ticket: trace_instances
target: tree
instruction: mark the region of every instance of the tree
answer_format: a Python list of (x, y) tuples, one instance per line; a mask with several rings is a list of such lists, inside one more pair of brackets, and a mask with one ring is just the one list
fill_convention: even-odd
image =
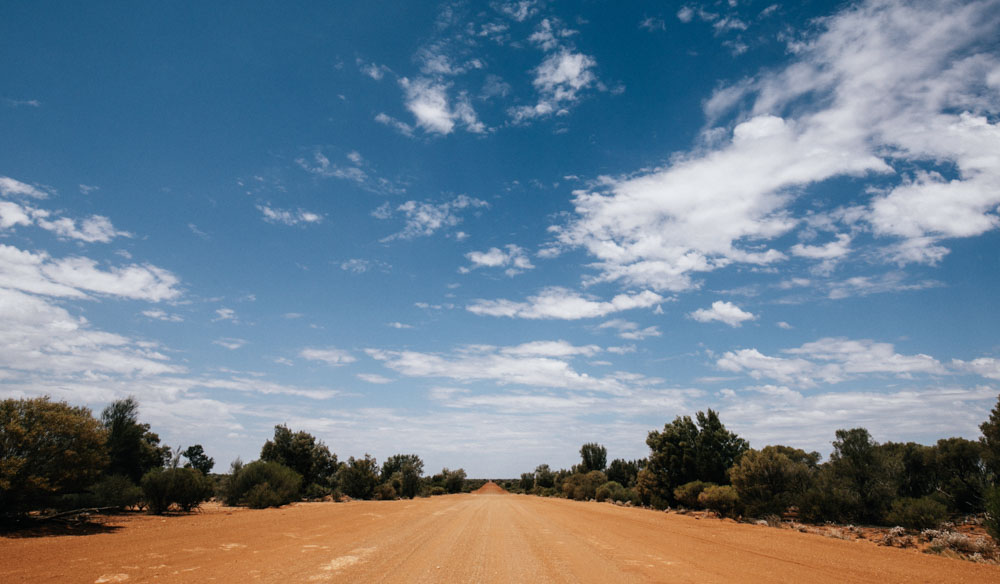
[(346, 464), (340, 469), (339, 480), (341, 488), (345, 494), (356, 499), (371, 499), (376, 487), (379, 483), (378, 472), (379, 468), (375, 458), (367, 454), (362, 458), (350, 457)]
[(812, 470), (798, 455), (795, 461), (786, 454), (787, 447), (768, 446), (761, 450), (748, 450), (729, 471), (730, 478), (738, 496), (745, 506), (748, 515), (757, 517), (784, 512), (810, 485)]
[(184, 466), (186, 468), (193, 468), (200, 471), (207, 477), (214, 466), (214, 459), (206, 455), (203, 448), (199, 443), (188, 448), (180, 454), (189, 460)]
[(829, 465), (834, 482), (840, 482), (847, 491), (845, 500), (849, 506), (843, 510), (849, 518), (855, 521), (878, 523), (883, 520), (897, 492), (897, 479), (900, 468), (899, 462), (880, 449), (867, 430), (862, 427), (849, 430), (837, 430)]
[(231, 465), (230, 474), (223, 486), (223, 500), (227, 506), (246, 505), (252, 508), (260, 508), (284, 505), (299, 498), (302, 486), (302, 476), (281, 463), (259, 460), (245, 465), (237, 458)]
[(552, 472), (548, 464), (541, 464), (534, 470), (535, 481), (538, 486), (542, 488), (553, 488), (555, 480), (555, 473)]
[(1000, 484), (1000, 396), (997, 403), (992, 410), (987, 420), (980, 425), (980, 429), (983, 435), (981, 441), (984, 448), (983, 455), (989, 477), (989, 481), (994, 484)]
[(213, 492), (213, 485), (211, 479), (195, 468), (169, 468), (167, 469), (155, 469), (146, 474), (141, 481), (143, 495), (151, 513), (156, 514), (161, 514), (167, 511), (171, 505), (176, 503), (183, 511), (190, 511), (211, 497)]
[(606, 476), (603, 472), (594, 470), (587, 473), (577, 473), (568, 477), (562, 482), (561, 487), (562, 491), (567, 498), (578, 500), (587, 500), (595, 498), (597, 489), (608, 481)]
[(137, 484), (146, 473), (154, 469), (163, 468), (171, 458), (171, 449), (167, 446), (161, 446), (159, 435), (150, 431), (150, 425), (138, 422), (139, 403), (133, 396), (123, 399), (114, 401), (102, 411), (101, 420), (108, 433), (107, 444), (110, 461), (106, 473), (124, 475)]
[(933, 466), (937, 480), (937, 490), (951, 512), (972, 513), (983, 510), (985, 493), (987, 489), (987, 475), (983, 459), (983, 447), (981, 442), (954, 437), (939, 440), (933, 449)]
[(462, 468), (451, 471), (447, 468), (442, 468), (442, 477), (443, 487), (448, 493), (453, 494), (462, 492), (466, 479), (466, 472)]
[(381, 477), (382, 482), (391, 484), (398, 496), (411, 499), (419, 493), (420, 487), (420, 478), (423, 473), (423, 461), (415, 454), (396, 454), (386, 459), (382, 466)]
[(522, 473), (520, 479), (520, 483), (519, 485), (522, 490), (527, 493), (533, 489), (535, 480), (533, 473)]
[(337, 456), (331, 453), (327, 446), (305, 431), (292, 432), (286, 425), (275, 425), (273, 440), (266, 441), (262, 448), (260, 458), (265, 461), (276, 462), (290, 468), (302, 476), (303, 486), (307, 488), (314, 484), (326, 489), (332, 489), (335, 485), (335, 476), (338, 466)]
[(697, 425), (689, 416), (677, 417), (672, 423), (665, 425), (662, 432), (650, 431), (646, 441), (651, 450), (647, 468), (651, 472), (644, 489), (653, 488), (653, 494), (666, 501), (673, 501), (673, 491), (677, 486), (697, 480), (721, 484), (728, 484), (728, 470), (748, 448), (747, 442), (724, 427), (715, 411), (709, 409), (707, 413), (697, 412)]
[(627, 461), (623, 459), (613, 459), (606, 470), (609, 481), (613, 481), (618, 483), (624, 487), (631, 487), (635, 485), (638, 473), (645, 465), (645, 460), (637, 460)]
[(605, 447), (596, 443), (586, 443), (580, 448), (581, 464), (580, 472), (585, 473), (593, 471), (604, 471), (606, 467), (607, 455), (607, 451)]
[(81, 491), (94, 483), (108, 462), (106, 447), (106, 431), (87, 408), (70, 406), (64, 402), (51, 402), (48, 397), (30, 399), (7, 399), (0, 402), (0, 514), (17, 515), (49, 505), (57, 495)]

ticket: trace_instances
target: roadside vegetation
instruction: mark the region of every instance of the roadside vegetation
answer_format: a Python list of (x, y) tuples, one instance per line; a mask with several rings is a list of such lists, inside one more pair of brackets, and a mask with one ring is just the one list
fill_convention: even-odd
[[(494, 479), (509, 492), (675, 510), (709, 510), (721, 516), (775, 523), (787, 517), (802, 523), (900, 527), (895, 537), (916, 532), (942, 549), (975, 548), (982, 555), (980, 547), (941, 527), (964, 517), (976, 517), (995, 540), (1000, 539), (1000, 401), (981, 425), (981, 439), (944, 438), (931, 445), (876, 441), (864, 427), (836, 430), (831, 455), (823, 462), (820, 454), (781, 444), (751, 450), (747, 441), (726, 428), (714, 410), (679, 417), (647, 435), (648, 456), (637, 460), (609, 459), (606, 447), (595, 442), (581, 445), (579, 465), (557, 470), (544, 463), (514, 479)], [(279, 424), (261, 448), (258, 461), (234, 461), (226, 474), (213, 474), (215, 463), (200, 444), (171, 450), (139, 416), (139, 403), (131, 397), (113, 402), (96, 418), (90, 410), (45, 398), (3, 400), (0, 404), (0, 521), (13, 524), (29, 518), (54, 518), (80, 510), (100, 511), (143, 510), (157, 514), (192, 511), (213, 497), (226, 505), (265, 508), (304, 500), (399, 499), (467, 492), (481, 487), (487, 480), (470, 480), (462, 468), (425, 475), (424, 463), (417, 454), (396, 454), (379, 463), (369, 454), (342, 460), (314, 435)]]

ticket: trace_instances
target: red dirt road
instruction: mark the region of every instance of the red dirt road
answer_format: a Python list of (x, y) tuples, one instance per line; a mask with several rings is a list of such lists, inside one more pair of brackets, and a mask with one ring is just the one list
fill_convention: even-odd
[(287, 508), (258, 511), (218, 508), (180, 517), (126, 516), (110, 520), (116, 531), (82, 536), (0, 537), (0, 583), (212, 582), (247, 584), (251, 582), (459, 582), (561, 582), (570, 583), (677, 582), (780, 582), (975, 583), (1000, 582), (1000, 567), (990, 566), (791, 531), (600, 504), (521, 496), (454, 495), (407, 501), (298, 504)]

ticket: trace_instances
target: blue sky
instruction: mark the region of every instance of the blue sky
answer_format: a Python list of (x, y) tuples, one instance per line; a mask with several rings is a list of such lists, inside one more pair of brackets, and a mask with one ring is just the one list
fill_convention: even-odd
[(866, 426), (878, 440), (930, 442), (947, 435), (974, 438), (1000, 392), (1000, 309), (995, 299), (1000, 269), (1000, 2), (555, 2), (223, 3), (4, 3), (0, 13), (0, 397), (46, 395), (99, 410), (113, 399), (136, 395), (144, 417), (172, 447), (201, 443), (223, 469), (235, 456), (253, 460), (277, 423), (312, 432), (342, 457), (417, 452), (431, 469), (464, 467), (472, 476), (514, 476), (541, 463), (568, 467), (583, 442), (602, 442), (612, 457), (644, 457), (646, 433), (679, 416), (712, 407), (755, 447), (780, 442), (828, 454), (835, 429)]

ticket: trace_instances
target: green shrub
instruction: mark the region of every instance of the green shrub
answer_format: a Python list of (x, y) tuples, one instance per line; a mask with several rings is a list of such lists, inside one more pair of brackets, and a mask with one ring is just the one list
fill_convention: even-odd
[(112, 507), (123, 509), (137, 506), (142, 499), (143, 495), (142, 489), (125, 476), (121, 475), (111, 475), (103, 478), (91, 488), (93, 507)]
[[(786, 447), (767, 446), (762, 450), (748, 450), (729, 471), (731, 481), (746, 509), (747, 514), (754, 517), (782, 514), (809, 486), (811, 481), (811, 471), (807, 462), (809, 454)], [(797, 460), (793, 460), (786, 452), (797, 454)]]
[(389, 483), (381, 483), (375, 489), (373, 498), (377, 500), (395, 500), (397, 497), (397, 492), (393, 485)]
[(142, 478), (141, 487), (143, 494), (143, 498), (147, 504), (151, 513), (160, 514), (166, 512), (174, 502), (184, 511), (190, 511), (211, 497), (213, 490), (212, 482), (199, 471), (192, 468), (172, 468), (165, 470), (158, 469), (149, 472)]
[(681, 504), (690, 508), (701, 508), (702, 506), (699, 500), (699, 496), (706, 488), (714, 486), (714, 483), (710, 483), (698, 480), (684, 484), (674, 489), (673, 494), (675, 499)]
[(435, 486), (430, 489), (430, 496), (437, 496), (447, 494), (447, 490), (443, 487), (439, 486)]
[(233, 472), (227, 480), (223, 493), (223, 500), (227, 506), (245, 505), (255, 508), (284, 505), (300, 498), (301, 476), (290, 468), (275, 462), (257, 461), (244, 465), (233, 465)]
[(947, 510), (946, 506), (928, 496), (921, 498), (902, 498), (894, 501), (886, 518), (889, 524), (901, 526), (912, 529), (928, 529), (935, 528), (947, 518)]
[(733, 515), (739, 505), (739, 498), (735, 489), (730, 486), (707, 486), (698, 496), (698, 502), (707, 509), (717, 512), (722, 517)]
[(985, 520), (984, 524), (990, 536), (1000, 544), (1000, 484), (987, 490), (985, 501)]
[(574, 474), (566, 478), (562, 483), (561, 488), (566, 497), (577, 500), (587, 500), (596, 498), (596, 490), (608, 480), (602, 471), (591, 471), (587, 473), (580, 473)]
[(622, 485), (615, 481), (608, 481), (598, 488), (595, 494), (596, 501), (602, 502), (607, 500), (618, 501), (623, 501), (627, 499), (626, 491)]

